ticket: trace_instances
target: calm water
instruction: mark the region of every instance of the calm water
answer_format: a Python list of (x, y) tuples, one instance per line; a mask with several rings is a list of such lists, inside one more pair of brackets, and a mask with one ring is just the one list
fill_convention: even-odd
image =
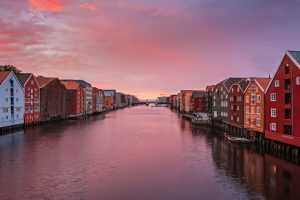
[(95, 199), (156, 200), (223, 199), (300, 199), (299, 183), (300, 179), (300, 167), (291, 163), (267, 154), (258, 154), (255, 149), (249, 149), (231, 145), (220, 137), (215, 136), (200, 128), (194, 127), (187, 121), (182, 119), (175, 113), (166, 108), (157, 108), (140, 106), (122, 110), (80, 121), (67, 121), (40, 127), (12, 134), (0, 136), (0, 199)]

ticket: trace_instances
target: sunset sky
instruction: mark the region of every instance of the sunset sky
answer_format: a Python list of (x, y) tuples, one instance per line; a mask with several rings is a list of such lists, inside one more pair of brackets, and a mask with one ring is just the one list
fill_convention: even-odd
[(24, 72), (32, 72), (37, 75), (54, 76), (61, 78), (70, 78), (83, 79), (102, 89), (115, 88), (119, 91), (135, 94), (140, 98), (155, 98), (161, 94), (177, 93), (181, 89), (203, 89), (206, 85), (216, 83), (229, 76), (267, 76), (273, 73), (286, 50), (300, 50), (300, 1), (268, 0), (0, 0), (0, 64), (11, 64), (20, 68)]

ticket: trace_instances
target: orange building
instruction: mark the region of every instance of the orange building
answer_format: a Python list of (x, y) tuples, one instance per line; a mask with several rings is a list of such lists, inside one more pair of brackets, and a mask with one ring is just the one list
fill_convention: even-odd
[(261, 133), (263, 133), (265, 129), (264, 125), (265, 115), (264, 111), (265, 101), (265, 92), (267, 87), (271, 80), (270, 78), (251, 78), (251, 81), (245, 91), (244, 102), (244, 128)]

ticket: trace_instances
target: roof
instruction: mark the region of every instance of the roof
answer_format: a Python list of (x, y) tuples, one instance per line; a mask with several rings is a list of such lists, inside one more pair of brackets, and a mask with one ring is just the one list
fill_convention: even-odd
[(83, 86), (84, 87), (91, 87), (91, 84), (83, 80), (74, 80)]
[(203, 91), (195, 91), (197, 92), (193, 92), (192, 95), (193, 98), (204, 98), (206, 95), (207, 94)]
[(51, 82), (56, 79), (57, 79), (59, 78), (51, 77), (38, 76), (37, 78), (36, 76), (36, 79), (38, 83), (41, 88), (47, 85)]
[(28, 79), (31, 77), (32, 73), (19, 73), (21, 74), (16, 74), (16, 76), (22, 86), (24, 86)]
[(213, 91), (216, 85), (208, 85), (210, 86), (206, 86), (206, 91), (208, 92)]
[(116, 90), (103, 90), (104, 97), (105, 96), (114, 96), (116, 92)]
[(236, 83), (240, 82), (243, 78), (241, 78), (231, 77), (223, 81), (223, 83), (225, 87), (227, 90), (228, 91), (229, 91), (231, 86)]
[(63, 83), (64, 85), (67, 89), (68, 90), (77, 90), (80, 85), (78, 82), (74, 81), (63, 81), (65, 80), (61, 81), (62, 85)]
[(249, 84), (252, 79), (253, 81), (253, 78), (245, 78), (243, 79), (237, 83), (241, 86), (240, 87), (242, 90), (244, 92)]
[(12, 71), (2, 71), (4, 72), (0, 72), (0, 85), (3, 83), (11, 72)]
[(300, 51), (288, 51), (288, 52), (294, 59), (298, 64), (299, 66), (300, 64)]
[(264, 92), (266, 90), (269, 84), (272, 79), (270, 78), (255, 78), (256, 82), (260, 85)]

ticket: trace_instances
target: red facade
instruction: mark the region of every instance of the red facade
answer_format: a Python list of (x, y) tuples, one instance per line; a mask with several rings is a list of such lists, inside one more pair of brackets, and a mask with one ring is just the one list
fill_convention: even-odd
[(203, 91), (195, 91), (197, 92), (193, 92), (191, 99), (191, 111), (194, 112), (206, 112), (207, 108), (207, 100), (206, 93)]
[(228, 124), (239, 128), (243, 128), (244, 124), (244, 90), (239, 83), (232, 85), (228, 94)]
[(292, 52), (288, 51), (285, 55), (273, 79), (272, 80), (266, 93), (266, 104), (265, 109), (266, 117), (266, 138), (295, 146), (300, 147), (300, 80), (300, 58), (300, 52)]
[(46, 121), (55, 119), (59, 119), (63, 118), (67, 116), (66, 107), (66, 91), (67, 91), (66, 87), (62, 84), (58, 78), (57, 78), (38, 76), (36, 79), (40, 87), (40, 113), (41, 121)]
[(40, 121), (40, 91), (38, 83), (33, 74), (29, 74), (23, 73), (25, 74), (19, 74), (17, 75), (18, 79), (22, 86), (24, 91), (25, 100), (24, 98), (25, 105), (24, 120), (24, 124), (30, 124), (35, 123)]
[(93, 87), (92, 90), (92, 112), (95, 113), (97, 112), (97, 96), (99, 96), (100, 91), (101, 90), (95, 87)]
[(84, 112), (84, 87), (75, 81), (61, 81), (67, 89), (66, 96), (66, 111), (68, 116), (77, 115), (83, 114)]

